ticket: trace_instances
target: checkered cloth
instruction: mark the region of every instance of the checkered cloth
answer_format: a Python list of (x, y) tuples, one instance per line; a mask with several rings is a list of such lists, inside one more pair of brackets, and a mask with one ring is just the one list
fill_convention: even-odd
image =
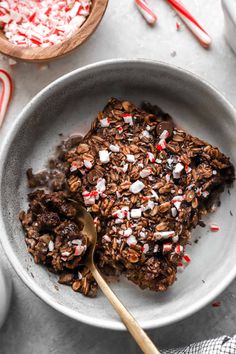
[(187, 347), (183, 348), (167, 350), (161, 353), (166, 354), (236, 354), (236, 335), (232, 337), (224, 336), (223, 336), (219, 338), (205, 341), (197, 343), (198, 344), (192, 344)]

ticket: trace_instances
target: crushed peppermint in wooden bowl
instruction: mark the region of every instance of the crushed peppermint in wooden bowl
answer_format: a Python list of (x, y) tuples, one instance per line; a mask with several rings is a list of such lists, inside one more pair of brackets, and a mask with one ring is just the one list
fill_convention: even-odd
[(41, 0), (43, 1), (31, 0), (27, 1), (23, 0), (8, 0), (0, 2), (0, 22), (4, 33), (7, 39), (12, 43), (20, 46), (29, 47), (35, 47), (39, 46), (44, 47), (57, 44), (61, 42), (66, 38), (70, 36), (81, 27), (89, 15), (91, 7), (91, 0)]
[(29, 0), (6, 0), (0, 2), (0, 51), (5, 54), (15, 58), (32, 61), (39, 61), (51, 59), (66, 54), (84, 42), (95, 30), (102, 18), (109, 0)]

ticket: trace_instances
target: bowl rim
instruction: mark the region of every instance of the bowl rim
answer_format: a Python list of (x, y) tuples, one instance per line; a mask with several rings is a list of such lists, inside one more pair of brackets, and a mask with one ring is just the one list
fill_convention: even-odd
[(84, 43), (94, 32), (98, 26), (102, 19), (105, 13), (109, 0), (96, 0), (92, 6), (92, 9), (90, 13), (82, 26), (74, 33), (64, 41), (54, 45), (45, 48), (39, 47), (34, 48), (28, 47), (21, 47), (13, 44), (6, 39), (3, 33), (1, 33), (0, 38), (0, 52), (14, 59), (29, 62), (44, 62), (60, 58), (71, 52)]
[[(117, 64), (128, 65), (147, 65), (156, 69), (161, 68), (182, 74), (188, 79), (196, 82), (209, 90), (212, 95), (223, 105), (228, 114), (232, 116), (234, 121), (236, 121), (236, 111), (231, 103), (213, 86), (199, 76), (189, 71), (174, 65), (165, 63), (159, 61), (143, 59), (111, 59), (90, 64), (63, 75), (48, 85), (35, 95), (16, 118), (7, 134), (5, 136), (0, 146), (0, 187), (1, 189), (4, 163), (10, 147), (20, 127), (27, 119), (27, 112), (31, 106), (44, 98), (50, 90), (71, 78), (94, 69), (111, 68)], [(32, 292), (53, 308), (67, 316), (78, 321), (97, 327), (115, 330), (125, 330), (125, 326), (120, 322), (112, 320), (93, 319), (91, 316), (81, 314), (61, 304), (55, 302), (51, 296), (38, 285), (34, 281), (27, 273), (16, 256), (12, 248), (8, 238), (3, 217), (0, 198), (0, 225), (1, 243), (6, 254), (15, 271)], [(190, 306), (186, 309), (184, 308), (171, 315), (167, 316), (163, 319), (159, 319), (140, 321), (140, 325), (145, 329), (157, 328), (175, 323), (195, 313), (212, 301), (232, 282), (236, 275), (236, 262), (235, 265), (225, 276), (220, 283), (205, 296)]]

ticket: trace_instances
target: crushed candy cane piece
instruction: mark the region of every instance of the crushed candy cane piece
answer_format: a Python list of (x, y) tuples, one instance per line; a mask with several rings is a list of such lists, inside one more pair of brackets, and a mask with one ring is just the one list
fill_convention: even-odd
[(169, 132), (166, 130), (164, 130), (161, 134), (159, 138), (160, 140), (167, 139), (169, 135)]
[(153, 253), (157, 253), (159, 250), (159, 245), (157, 244), (154, 246)]
[(177, 163), (173, 171), (173, 173), (177, 174), (181, 173), (181, 172), (184, 168), (183, 164), (179, 163)]
[(184, 196), (182, 196), (178, 195), (180, 196), (175, 196), (171, 201), (174, 205), (177, 210), (179, 210), (182, 202), (184, 200)]
[(51, 239), (48, 244), (48, 249), (51, 253), (54, 249), (54, 243)]
[(81, 245), (78, 245), (76, 246), (75, 247), (74, 255), (76, 256), (79, 256), (84, 252), (85, 248), (85, 247)]
[(186, 165), (185, 168), (184, 168), (186, 173), (190, 173), (192, 170), (190, 166)]
[[(124, 229), (123, 235), (124, 237), (128, 237), (132, 235), (132, 230), (133, 229), (129, 228), (125, 230)], [(132, 211), (131, 209), (131, 213), (132, 214)], [(133, 216), (131, 215), (131, 217)]]
[(207, 191), (203, 191), (202, 194), (203, 197), (206, 198), (209, 196), (209, 192)]
[(156, 201), (160, 200), (159, 199), (159, 197), (155, 190), (151, 189), (152, 197), (155, 198)]
[(128, 169), (128, 164), (125, 164), (122, 169), (124, 173), (126, 173)]
[(110, 126), (110, 122), (109, 118), (102, 118), (104, 119), (100, 120), (101, 127), (106, 128), (104, 127), (109, 127)]
[(135, 156), (130, 154), (127, 154), (126, 157), (128, 162), (134, 163), (135, 161)]
[(172, 244), (170, 243), (166, 243), (164, 244), (163, 245), (163, 252), (165, 253), (166, 252), (170, 252), (172, 249)]
[(149, 139), (150, 138), (150, 134), (148, 130), (143, 130), (141, 134), (141, 138), (142, 137)]
[(144, 244), (142, 248), (142, 251), (145, 255), (149, 250), (149, 246), (146, 242), (146, 244)]
[(175, 250), (174, 250), (177, 255), (178, 253), (178, 255), (182, 253), (183, 251), (183, 246), (181, 245), (176, 245)]
[(106, 189), (106, 180), (103, 178), (99, 178), (96, 185), (96, 191), (99, 193), (103, 193)]
[(70, 254), (70, 252), (66, 251), (65, 251), (60, 254), (64, 257), (68, 257)]
[(146, 232), (142, 231), (140, 233), (140, 237), (145, 238), (146, 238), (147, 235)]
[(140, 177), (143, 178), (147, 177), (152, 174), (152, 170), (150, 168), (147, 168), (143, 169), (140, 173)]
[(70, 242), (74, 245), (78, 245), (81, 246), (82, 244), (82, 240), (80, 239), (75, 239)]
[(135, 236), (132, 235), (128, 237), (126, 241), (129, 246), (136, 245), (137, 244), (137, 240)]
[(102, 237), (102, 241), (105, 242), (111, 242), (111, 238), (107, 235), (105, 235)]
[(220, 227), (216, 224), (212, 224), (210, 225), (210, 229), (212, 232), (216, 232), (220, 230)]
[(109, 152), (106, 150), (100, 150), (99, 152), (99, 156), (101, 163), (105, 164), (109, 162), (110, 160)]
[(174, 217), (174, 218), (178, 215), (178, 211), (177, 211), (176, 207), (172, 207), (171, 210), (172, 217)]
[(127, 206), (122, 207), (121, 209), (119, 209), (112, 213), (113, 216), (118, 218), (121, 219), (125, 218), (125, 216), (128, 220), (129, 218), (129, 207)]
[(112, 145), (112, 143), (109, 147), (109, 149), (113, 152), (119, 152), (120, 151), (120, 147), (117, 145)]
[(171, 178), (170, 174), (168, 172), (165, 177), (166, 178), (166, 182), (169, 183)]
[(173, 236), (172, 239), (173, 243), (177, 243), (179, 240), (179, 236), (177, 235)]
[(87, 169), (91, 169), (93, 165), (92, 165), (91, 161), (87, 160), (84, 160), (84, 165)]
[(140, 218), (142, 215), (142, 210), (141, 208), (137, 208), (135, 209), (131, 209), (131, 218)]
[(177, 21), (176, 22), (176, 29), (178, 32), (181, 28), (181, 24)]
[(137, 180), (137, 181), (133, 183), (130, 187), (130, 192), (134, 193), (132, 194), (137, 194), (141, 191), (142, 191), (145, 186), (140, 180)]
[(180, 274), (181, 273), (184, 271), (184, 266), (182, 262), (179, 262), (177, 265), (177, 270)]
[(156, 149), (159, 151), (161, 151), (166, 148), (166, 143), (165, 139), (161, 139), (157, 145), (156, 144)]
[(184, 254), (183, 259), (184, 264), (187, 265), (191, 262), (191, 258), (188, 256), (190, 255)]
[(123, 114), (123, 116), (124, 122), (132, 126), (133, 126), (133, 118), (131, 114)]
[(150, 161), (151, 162), (155, 162), (155, 157), (153, 153), (149, 152), (147, 152), (147, 155)]
[(175, 232), (173, 231), (162, 231), (158, 232), (155, 232), (154, 234), (156, 238), (160, 240), (163, 239), (167, 239), (171, 237), (174, 237), (175, 236)]

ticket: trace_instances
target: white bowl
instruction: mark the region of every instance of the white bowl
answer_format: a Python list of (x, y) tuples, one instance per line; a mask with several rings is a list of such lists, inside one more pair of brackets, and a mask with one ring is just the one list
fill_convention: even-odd
[[(99, 292), (97, 299), (90, 299), (72, 291), (69, 287), (58, 284), (59, 292), (55, 287), (57, 277), (48, 272), (44, 267), (34, 264), (31, 256), (27, 253), (22, 229), (18, 217), (19, 210), (27, 208), (26, 194), (27, 192), (25, 170), (31, 166), (36, 170), (42, 168), (47, 160), (52, 154), (56, 145), (60, 140), (58, 134), (63, 132), (65, 135), (76, 132), (85, 133), (97, 112), (101, 110), (110, 96), (132, 100), (137, 104), (144, 100), (156, 103), (175, 117), (177, 123), (191, 133), (202, 138), (219, 147), (232, 158), (232, 162), (236, 165), (235, 137), (236, 133), (236, 115), (232, 106), (225, 100), (223, 96), (203, 80), (184, 70), (161, 63), (142, 60), (113, 60), (88, 66), (68, 74), (57, 80), (43, 90), (30, 102), (16, 119), (14, 124), (1, 146), (0, 157), (1, 194), (0, 203), (0, 231), (1, 239), (7, 255), (18, 274), (31, 290), (55, 309), (77, 320), (96, 326), (112, 329), (124, 329), (124, 327), (104, 296)], [(236, 219), (230, 215), (230, 210), (234, 210), (236, 192), (234, 187), (230, 195), (226, 192), (221, 196), (222, 206), (208, 218), (207, 224), (214, 221), (220, 225), (221, 229), (218, 233), (211, 233), (208, 228), (197, 228), (194, 234), (201, 238), (198, 243), (189, 248), (192, 261), (188, 268), (178, 276), (178, 281), (164, 294), (141, 290), (126, 280), (111, 285), (118, 296), (137, 319), (143, 328), (151, 328), (170, 324), (194, 313), (211, 301), (224, 290), (236, 275), (236, 239), (235, 235)]]
[(222, 7), (224, 12), (225, 22), (225, 36), (227, 41), (235, 53), (236, 53), (236, 1), (234, 0), (222, 0)]

